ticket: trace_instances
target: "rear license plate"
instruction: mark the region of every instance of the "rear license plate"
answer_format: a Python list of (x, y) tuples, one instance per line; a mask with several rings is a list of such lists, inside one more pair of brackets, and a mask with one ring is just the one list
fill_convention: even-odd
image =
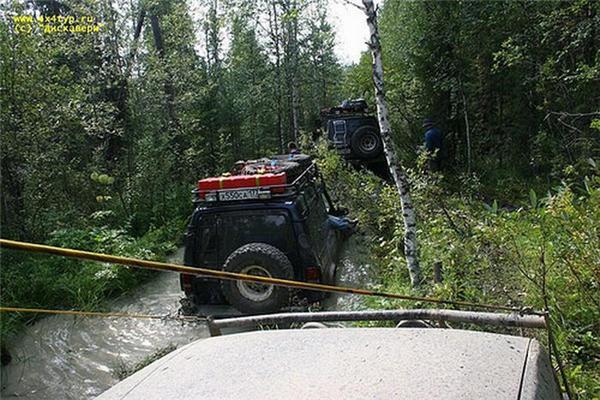
[(223, 191), (218, 193), (219, 199), (221, 201), (233, 201), (238, 200), (257, 199), (259, 198), (258, 193), (258, 189), (246, 189), (242, 190)]

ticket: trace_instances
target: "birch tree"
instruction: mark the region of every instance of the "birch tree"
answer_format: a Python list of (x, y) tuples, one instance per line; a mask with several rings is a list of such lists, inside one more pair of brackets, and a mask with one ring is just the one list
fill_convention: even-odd
[(384, 87), (381, 47), (377, 22), (377, 15), (373, 0), (362, 0), (370, 33), (370, 39), (368, 43), (373, 58), (372, 69), (373, 82), (375, 87), (375, 93), (378, 119), (384, 150), (390, 173), (394, 180), (400, 197), (401, 206), (404, 223), (404, 252), (408, 269), (413, 287), (418, 286), (421, 280), (421, 273), (418, 256), (416, 216), (412, 203), (408, 181), (401, 163), (396, 153), (392, 139), (392, 134)]

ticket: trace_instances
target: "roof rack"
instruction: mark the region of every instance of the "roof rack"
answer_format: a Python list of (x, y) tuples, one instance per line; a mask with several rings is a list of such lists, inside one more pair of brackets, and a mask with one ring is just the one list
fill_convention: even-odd
[[(318, 170), (314, 160), (293, 182), (285, 184), (261, 185), (247, 187), (219, 189), (201, 192), (198, 188), (192, 190), (194, 204), (211, 205), (221, 205), (225, 203), (239, 202), (253, 200), (263, 200), (280, 199), (294, 197), (300, 193), (301, 187), (307, 183), (312, 182), (318, 177)], [(248, 175), (249, 177), (253, 176), (259, 178), (266, 175), (257, 174), (255, 175)]]

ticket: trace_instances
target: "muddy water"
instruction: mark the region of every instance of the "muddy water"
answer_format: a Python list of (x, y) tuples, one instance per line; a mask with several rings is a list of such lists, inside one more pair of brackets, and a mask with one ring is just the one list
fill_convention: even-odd
[[(117, 318), (78, 318), (63, 316), (55, 316), (42, 319), (27, 329), (19, 340), (11, 346), (12, 364), (2, 368), (2, 399), (91, 399), (119, 381), (113, 372), (122, 365), (130, 366), (156, 351), (171, 344), (182, 345), (197, 339), (210, 336), (204, 324), (182, 324), (178, 322)], [(176, 313), (181, 295), (177, 274), (160, 272), (157, 278), (137, 288), (134, 292), (112, 302), (110, 309), (114, 311), (133, 313), (160, 314)], [(181, 262), (183, 252), (179, 251), (169, 261)]]
[[(371, 261), (372, 257), (365, 243), (369, 240), (366, 236), (354, 235), (345, 244), (339, 260), (336, 272), (336, 285), (341, 286), (369, 289), (373, 283), (373, 267)], [(324, 308), (330, 310), (346, 310), (353, 311), (367, 308), (363, 303), (364, 297), (358, 295), (340, 294), (333, 294), (323, 302)]]
[[(1, 371), (2, 399), (91, 399), (119, 381), (114, 372), (123, 366), (131, 366), (160, 349), (173, 344), (180, 346), (209, 335), (205, 324), (182, 324), (178, 322), (114, 318), (77, 318), (65, 316), (46, 317), (27, 329), (19, 339), (11, 344), (12, 363)], [(176, 313), (179, 307), (179, 300), (182, 296), (177, 274), (163, 273), (153, 280), (137, 288), (134, 292), (114, 301), (110, 305), (111, 311), (162, 315)], [(368, 287), (370, 283), (370, 266), (366, 250), (359, 244), (366, 239), (354, 236), (346, 245), (341, 256), (337, 274), (338, 284), (359, 287)], [(358, 295), (334, 295), (325, 301), (324, 308), (333, 309), (354, 310), (364, 308)], [(182, 249), (168, 260), (177, 264), (182, 262)]]

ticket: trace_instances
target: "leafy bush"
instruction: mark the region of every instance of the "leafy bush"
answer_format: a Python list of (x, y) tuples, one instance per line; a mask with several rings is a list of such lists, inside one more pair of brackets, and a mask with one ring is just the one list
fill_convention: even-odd
[[(481, 188), (477, 177), (462, 178), (459, 188), (451, 187), (440, 176), (424, 175), (411, 170), (412, 193), (418, 216), (418, 235), (421, 265), (426, 279), (419, 294), (450, 300), (460, 300), (548, 310), (558, 346), (574, 391), (582, 398), (597, 398), (600, 393), (600, 369), (598, 363), (600, 335), (600, 178), (597, 170), (592, 177), (579, 180), (579, 184), (563, 184), (542, 200), (533, 191), (523, 193), (522, 199), (512, 199), (519, 207), (501, 207), (497, 202), (487, 205), (478, 198)], [(398, 210), (399, 200), (394, 190), (367, 174), (350, 169), (335, 155), (321, 149), (322, 156), (321, 169), (329, 185), (361, 221), (361, 226), (370, 238), (372, 253), (379, 272), (380, 289), (391, 292), (411, 294), (410, 282), (402, 253), (403, 227)], [(372, 308), (390, 308), (412, 306), (425, 307), (429, 305), (371, 298), (366, 300)], [(436, 261), (442, 261), (444, 276), (443, 283), (433, 283), (432, 265)], [(547, 343), (547, 336), (542, 332), (536, 332), (541, 343)]]
[[(2, 249), (2, 269), (0, 275), (0, 285), (2, 289), (0, 296), (0, 303), (4, 306), (43, 308), (70, 308), (89, 311), (102, 309), (102, 304), (107, 298), (121, 294), (137, 286), (153, 275), (151, 271), (104, 263), (83, 261), (54, 256), (38, 255)], [(51, 245), (143, 259), (160, 259), (175, 250), (185, 223), (182, 219), (174, 219), (171, 223), (160, 228), (153, 228), (140, 238), (134, 238), (122, 229), (116, 229), (105, 226), (84, 229), (76, 228), (65, 228), (53, 232), (47, 242)], [(24, 315), (2, 313), (0, 317), (0, 335), (3, 342), (21, 328), (23, 322), (32, 318), (32, 314)]]

